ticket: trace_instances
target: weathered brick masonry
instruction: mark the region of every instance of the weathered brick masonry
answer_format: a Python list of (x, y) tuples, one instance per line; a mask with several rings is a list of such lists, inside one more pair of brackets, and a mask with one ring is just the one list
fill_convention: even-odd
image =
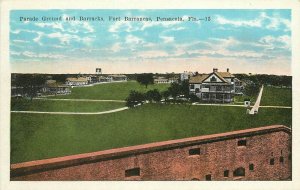
[(291, 179), (291, 132), (289, 128), (280, 125), (270, 126), (218, 134), (195, 137), (148, 144), (83, 154), (61, 157), (57, 158), (20, 163), (11, 165), (11, 180), (284, 180)]

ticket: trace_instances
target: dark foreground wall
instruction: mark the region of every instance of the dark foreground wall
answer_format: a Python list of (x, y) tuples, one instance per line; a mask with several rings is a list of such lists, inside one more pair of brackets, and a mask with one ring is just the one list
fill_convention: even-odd
[(96, 152), (22, 163), (11, 165), (11, 180), (286, 180), (291, 179), (291, 132), (289, 128), (279, 125), (257, 128), (218, 134), (195, 137), (161, 142)]

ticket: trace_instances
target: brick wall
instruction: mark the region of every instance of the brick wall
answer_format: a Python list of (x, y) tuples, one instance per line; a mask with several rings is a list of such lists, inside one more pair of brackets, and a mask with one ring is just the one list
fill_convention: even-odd
[(28, 162), (11, 165), (11, 180), (211, 180), (291, 180), (291, 174), (291, 132), (289, 128), (280, 125), (276, 125), (225, 133), (188, 138), (148, 144), (96, 152)]

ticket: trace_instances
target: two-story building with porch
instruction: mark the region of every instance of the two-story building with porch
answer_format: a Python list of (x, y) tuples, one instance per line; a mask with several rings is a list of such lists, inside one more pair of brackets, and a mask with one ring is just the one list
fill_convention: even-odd
[(190, 78), (189, 83), (190, 93), (193, 94), (197, 95), (202, 101), (218, 103), (229, 103), (233, 101), (234, 101), (235, 89), (235, 76), (230, 73), (228, 68), (226, 72), (218, 72), (218, 69), (214, 68), (212, 73), (208, 74), (199, 74)]

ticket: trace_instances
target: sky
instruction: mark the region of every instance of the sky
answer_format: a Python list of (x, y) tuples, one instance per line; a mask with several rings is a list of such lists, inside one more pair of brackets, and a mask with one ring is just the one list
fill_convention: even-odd
[[(232, 73), (260, 73), (286, 75), (291, 75), (291, 10), (264, 10), (260, 9), (252, 10), (202, 10), (197, 10), (13, 10), (10, 14), (10, 56), (11, 72), (16, 73), (95, 73), (95, 68), (102, 68), (102, 73), (142, 73), (146, 72), (161, 73), (172, 72), (181, 73), (185, 71), (197, 71), (201, 73), (209, 73), (214, 67), (224, 72), (228, 67)], [(153, 21), (123, 21), (125, 16), (151, 18)], [(102, 17), (104, 21), (79, 21), (80, 16), (85, 17)], [(180, 17), (185, 21), (157, 21), (156, 17), (167, 18)], [(37, 17), (39, 21), (20, 20), (20, 18)], [(109, 17), (121, 17), (121, 21), (110, 21)], [(188, 21), (189, 16), (204, 20)], [(65, 21), (69, 17), (75, 17), (76, 21)], [(62, 20), (53, 20), (51, 19), (61, 16)], [(45, 17), (51, 20), (43, 21)], [(211, 21), (206, 20), (209, 16)]]

